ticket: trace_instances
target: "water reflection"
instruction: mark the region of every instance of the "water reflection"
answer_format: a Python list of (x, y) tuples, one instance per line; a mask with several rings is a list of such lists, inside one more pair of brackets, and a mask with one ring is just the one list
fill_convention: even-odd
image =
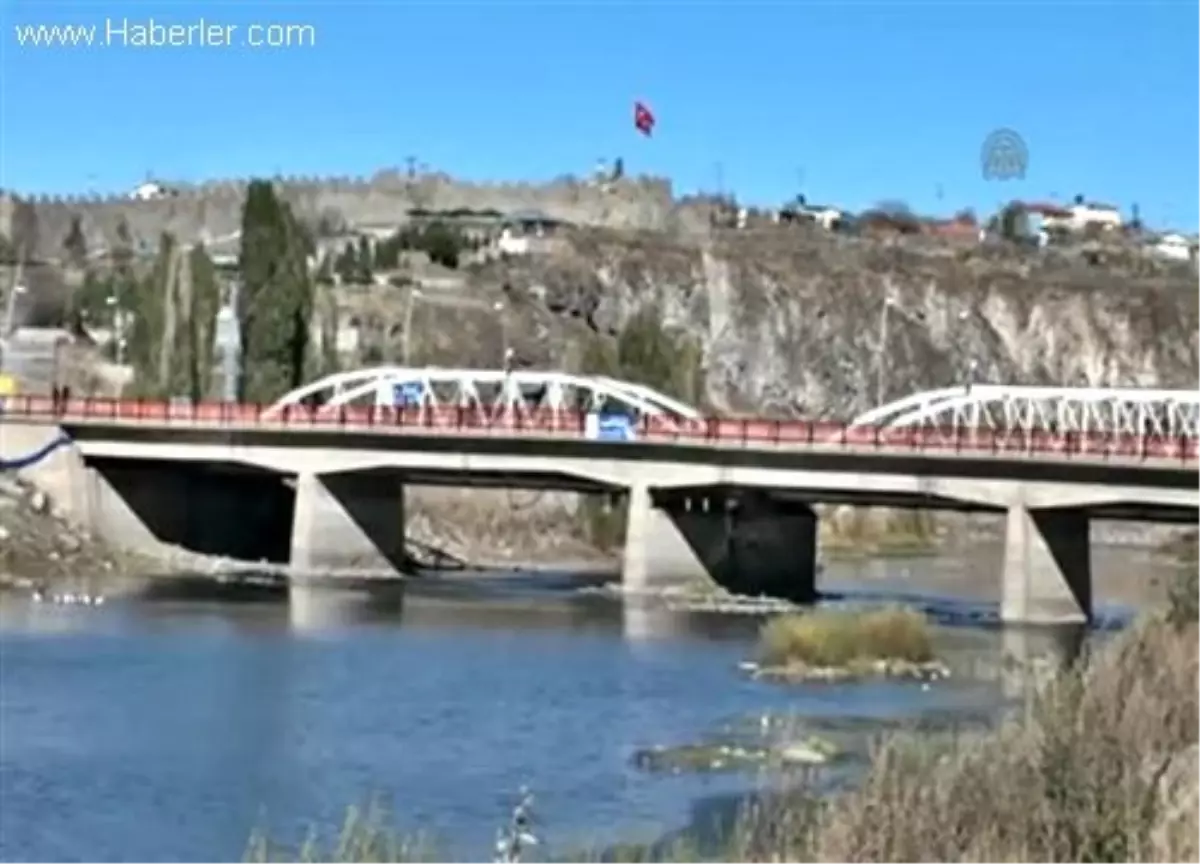
[(1006, 699), (1023, 700), (1056, 672), (1069, 668), (1080, 658), (1089, 632), (1086, 625), (1063, 625), (1046, 627), (1005, 627), (1000, 630), (1000, 654), (999, 671), (1002, 693)]
[(386, 621), (399, 621), (403, 613), (405, 593), (402, 582), (375, 586), (348, 588), (325, 584), (293, 584), (289, 590), (287, 606), (289, 625), (294, 633), (317, 633), (348, 628), (354, 625)]
[(9, 630), (41, 635), (65, 634), (96, 627), (96, 615), (106, 612), (106, 607), (88, 607), (47, 603), (34, 603), (21, 596), (20, 598), (0, 598), (0, 630)]

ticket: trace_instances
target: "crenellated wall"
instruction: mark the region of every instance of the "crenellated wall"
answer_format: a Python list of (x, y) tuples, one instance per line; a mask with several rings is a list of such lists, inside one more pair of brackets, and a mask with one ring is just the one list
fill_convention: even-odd
[[(351, 225), (403, 222), (409, 209), (492, 209), (504, 212), (533, 208), (578, 224), (628, 228), (663, 228), (669, 221), (674, 205), (670, 181), (657, 178), (628, 178), (603, 187), (567, 176), (544, 184), (518, 183), (480, 184), (461, 182), (441, 173), (411, 176), (392, 170), (382, 171), (369, 178), (287, 176), (276, 178), (282, 193), (303, 219)], [(38, 251), (42, 256), (57, 257), (74, 216), (80, 216), (91, 249), (106, 247), (115, 241), (118, 223), (124, 218), (136, 243), (152, 248), (160, 234), (167, 230), (185, 242), (226, 237), (239, 230), (242, 203), (249, 181), (241, 178), (188, 185), (165, 183), (177, 194), (154, 200), (135, 200), (126, 195), (94, 196), (33, 196), (26, 198), (34, 206), (38, 219)], [(0, 194), (0, 232), (11, 237), (13, 208), (11, 195)]]

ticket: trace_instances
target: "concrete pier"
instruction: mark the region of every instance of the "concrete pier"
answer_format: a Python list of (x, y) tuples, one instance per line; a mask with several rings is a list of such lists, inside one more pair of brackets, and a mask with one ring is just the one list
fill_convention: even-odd
[(1003, 621), (1042, 624), (1080, 623), (1090, 620), (1092, 613), (1092, 586), (1088, 514), (1080, 509), (1035, 509), (1014, 505), (1007, 510), (1003, 570), (1001, 617)]
[(402, 573), (406, 562), (404, 531), (404, 489), (396, 475), (359, 472), (338, 474), (302, 473), (296, 477), (294, 521), (292, 525), (290, 565), (300, 573), (333, 570), (356, 570), (383, 573)]
[(634, 590), (653, 590), (708, 577), (735, 593), (753, 596), (763, 594), (804, 603), (815, 596), (817, 517), (807, 505), (775, 500), (765, 495), (744, 490), (736, 493), (721, 489), (656, 492), (641, 484), (630, 491), (623, 576), (626, 585)]
[(196, 463), (159, 463), (139, 460), (97, 459), (74, 468), (72, 515), (92, 532), (117, 547), (155, 553), (164, 545), (175, 546), (197, 553), (247, 561), (287, 562), (294, 496), (280, 475), (236, 465)]

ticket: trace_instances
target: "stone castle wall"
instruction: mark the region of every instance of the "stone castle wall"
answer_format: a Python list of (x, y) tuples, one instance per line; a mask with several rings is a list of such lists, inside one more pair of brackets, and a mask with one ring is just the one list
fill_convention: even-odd
[[(604, 187), (567, 177), (547, 183), (476, 184), (460, 182), (440, 173), (410, 176), (390, 170), (369, 178), (275, 177), (283, 196), (303, 219), (315, 223), (324, 220), (333, 224), (357, 225), (404, 222), (408, 209), (494, 209), (504, 213), (532, 208), (577, 224), (660, 230), (668, 224), (674, 206), (670, 181), (657, 178), (628, 178)], [(27, 197), (37, 213), (39, 254), (57, 258), (74, 216), (80, 216), (91, 249), (105, 248), (115, 241), (118, 223), (124, 218), (136, 243), (153, 247), (162, 231), (170, 232), (185, 242), (203, 239), (214, 241), (237, 232), (248, 180), (224, 180), (189, 186), (171, 185), (177, 195), (153, 200), (135, 200), (125, 196)], [(0, 194), (0, 232), (12, 238), (13, 199)]]

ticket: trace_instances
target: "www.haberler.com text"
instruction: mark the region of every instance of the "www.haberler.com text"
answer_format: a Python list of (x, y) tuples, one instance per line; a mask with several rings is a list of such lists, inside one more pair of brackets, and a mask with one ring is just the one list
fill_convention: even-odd
[(317, 43), (317, 28), (310, 24), (282, 23), (224, 23), (203, 18), (183, 22), (149, 18), (141, 19), (123, 17), (105, 19), (95, 23), (49, 24), (27, 23), (12, 26), (18, 47), (34, 49), (105, 49), (220, 48), (274, 49), (315, 47)]

